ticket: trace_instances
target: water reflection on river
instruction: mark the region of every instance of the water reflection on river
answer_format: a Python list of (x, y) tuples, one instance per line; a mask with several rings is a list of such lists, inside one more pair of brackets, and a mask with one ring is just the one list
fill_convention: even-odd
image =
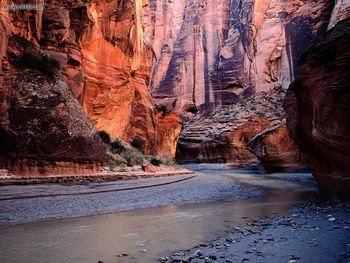
[[(166, 256), (179, 249), (191, 248), (197, 244), (216, 238), (233, 228), (235, 224), (241, 224), (248, 220), (261, 218), (284, 212), (301, 201), (306, 201), (314, 199), (314, 190), (300, 187), (299, 191), (272, 191), (263, 196), (254, 199), (234, 201), (213, 202), (181, 206), (170, 205), (165, 207), (145, 209), (135, 211), (101, 215), (79, 218), (58, 220), (0, 227), (0, 262), (48, 262), (52, 263), (65, 262), (96, 262), (100, 260), (106, 263), (111, 262), (157, 262), (161, 256)], [(118, 255), (126, 252), (127, 257), (118, 257)]]

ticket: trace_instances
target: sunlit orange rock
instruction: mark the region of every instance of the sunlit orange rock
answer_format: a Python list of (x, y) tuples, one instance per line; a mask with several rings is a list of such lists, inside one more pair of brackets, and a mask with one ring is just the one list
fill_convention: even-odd
[[(7, 58), (6, 42), (10, 32), (31, 42), (35, 48), (39, 48), (49, 56), (59, 62), (63, 78), (85, 110), (98, 130), (104, 130), (110, 134), (113, 139), (118, 137), (129, 142), (138, 139), (144, 142), (142, 151), (147, 154), (157, 154), (157, 137), (154, 104), (148, 90), (153, 56), (151, 48), (144, 43), (144, 22), (142, 18), (142, 10), (149, 2), (144, 0), (110, 1), (90, 1), (79, 0), (75, 1), (54, 1), (46, 2), (44, 10), (21, 11), (1, 9), (0, 23), (1, 47), (1, 68), (10, 67)], [(23, 3), (44, 3), (44, 1), (9, 1), (0, 4)], [(8, 103), (4, 98), (9, 89), (1, 85), (2, 96), (1, 103)], [(1, 107), (1, 111), (6, 115), (5, 107)], [(0, 79), (1, 84), (3, 74), (1, 70)], [(168, 153), (161, 150), (162, 155)], [(166, 138), (165, 142), (173, 139)], [(178, 128), (175, 133), (179, 132)]]
[(143, 152), (150, 154), (155, 154), (156, 146), (156, 141), (154, 121), (153, 103), (147, 88), (152, 60), (152, 52), (143, 42), (143, 30), (141, 17), (142, 1), (108, 1), (92, 2), (87, 11), (93, 22), (83, 33), (80, 40), (82, 51), (82, 66), (84, 70), (85, 76), (82, 98), (83, 106), (98, 129), (108, 132), (112, 138), (120, 138), (129, 142), (136, 138), (141, 139), (145, 142)]
[(146, 165), (144, 165), (142, 166), (142, 170), (147, 173), (156, 173), (156, 170), (154, 166), (150, 164)]

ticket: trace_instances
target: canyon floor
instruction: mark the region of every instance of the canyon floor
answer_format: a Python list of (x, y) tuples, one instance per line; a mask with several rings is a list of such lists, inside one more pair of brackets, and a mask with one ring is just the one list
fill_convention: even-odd
[(346, 262), (350, 261), (350, 205), (328, 202), (321, 199), (312, 176), (308, 173), (260, 175), (255, 171), (230, 169), (222, 165), (189, 165), (185, 167), (196, 171), (196, 176), (185, 175), (169, 177), (63, 186), (51, 184), (0, 187), (0, 262), (42, 262), (181, 262)]

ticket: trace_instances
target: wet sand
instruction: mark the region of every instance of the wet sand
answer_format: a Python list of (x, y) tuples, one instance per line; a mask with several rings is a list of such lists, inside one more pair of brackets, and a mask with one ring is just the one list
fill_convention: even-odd
[[(110, 182), (96, 183), (89, 183), (82, 185), (57, 185), (53, 184), (5, 186), (0, 187), (0, 198), (28, 196), (44, 194), (50, 193), (52, 196), (33, 198), (26, 198), (7, 200), (0, 200), (0, 225), (24, 223), (53, 219), (73, 218), (78, 217), (135, 210), (139, 209), (157, 207), (171, 205), (180, 205), (207, 202), (224, 201), (230, 201), (260, 196), (264, 190), (258, 187), (252, 187), (248, 190), (229, 176), (234, 172), (222, 166), (209, 166), (209, 170), (203, 172), (197, 173), (197, 177), (174, 184), (171, 184), (125, 191), (115, 191), (95, 193), (102, 189), (106, 190), (116, 188), (129, 188), (147, 184), (160, 184), (163, 182), (168, 182), (169, 177)], [(59, 195), (63, 193), (66, 194), (70, 193), (75, 195)], [(242, 173), (249, 173), (245, 171), (238, 171)], [(85, 192), (84, 194), (77, 194), (74, 193)], [(92, 194), (86, 194), (89, 190)], [(218, 168), (222, 167), (222, 171)], [(171, 177), (172, 180), (176, 177)]]

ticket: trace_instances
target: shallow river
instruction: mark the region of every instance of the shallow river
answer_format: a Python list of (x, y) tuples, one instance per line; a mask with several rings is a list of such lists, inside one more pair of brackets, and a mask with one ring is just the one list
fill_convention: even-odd
[[(221, 176), (239, 186), (240, 191), (236, 192), (237, 200), (219, 200), (211, 201), (210, 197), (197, 203), (195, 199), (192, 204), (170, 204), (157, 207), (140, 209), (132, 211), (112, 213), (82, 217), (51, 220), (4, 226), (0, 227), (0, 262), (48, 262), (52, 263), (65, 262), (96, 262), (100, 260), (106, 263), (111, 262), (157, 262), (160, 257), (169, 255), (176, 250), (190, 248), (196, 245), (210, 240), (224, 234), (238, 224), (242, 224), (250, 220), (271, 216), (275, 213), (282, 213), (301, 202), (312, 201), (315, 197), (316, 189), (310, 174), (278, 174), (268, 177), (236, 170), (220, 169), (216, 165), (199, 166), (190, 167), (200, 172), (196, 180), (201, 180), (201, 176)], [(256, 193), (249, 198), (238, 201), (240, 192), (245, 198), (250, 196), (246, 192)], [(192, 184), (191, 179), (181, 184)], [(123, 252), (129, 256), (120, 257)]]

